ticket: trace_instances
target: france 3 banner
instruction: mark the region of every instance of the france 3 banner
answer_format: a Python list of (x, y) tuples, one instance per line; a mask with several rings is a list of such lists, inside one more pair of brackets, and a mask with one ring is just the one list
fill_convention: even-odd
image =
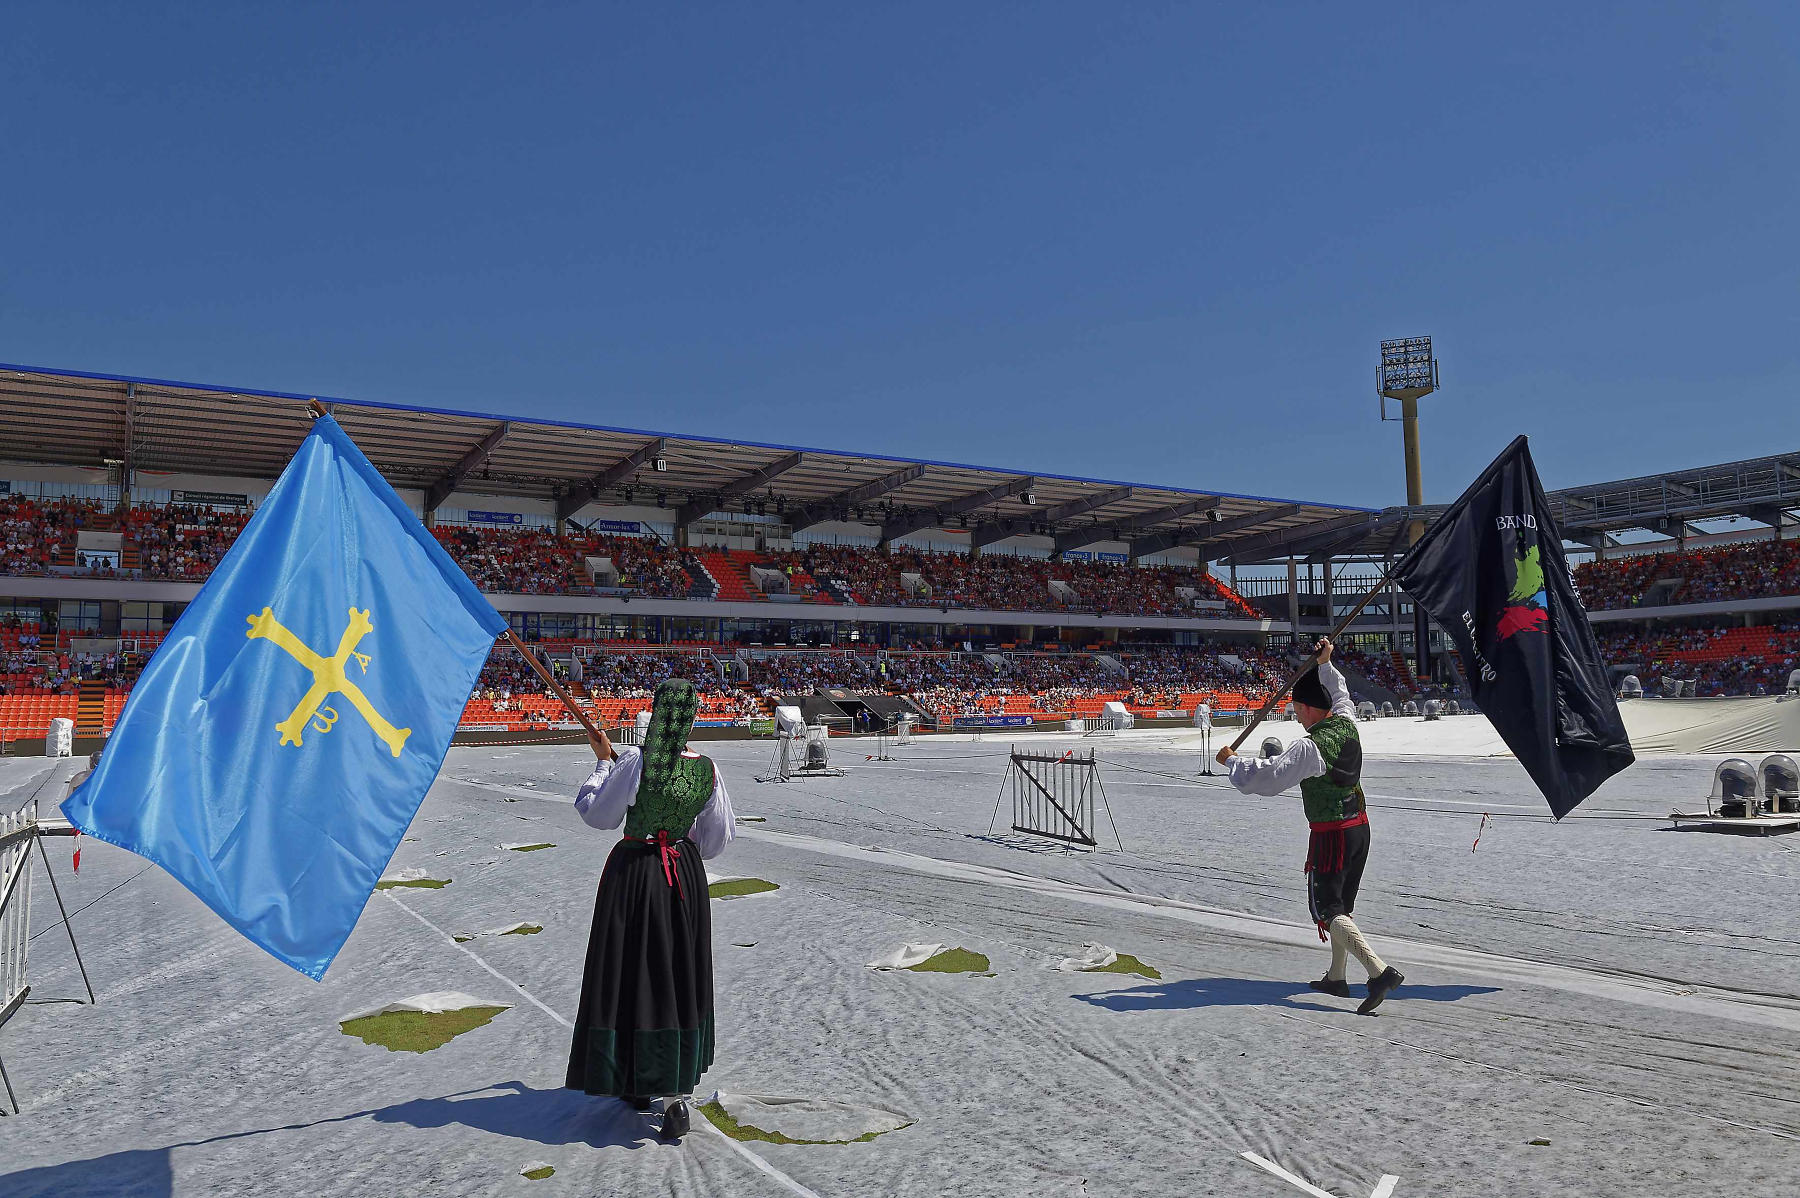
[(1634, 763), (1633, 754), (1592, 629), (1569, 572), (1561, 540), (1524, 438), (1520, 436), (1485, 470), (1396, 567), (1394, 577), (1449, 635), (1460, 654), (1475, 702), (1544, 794), (1559, 820), (1609, 778)]

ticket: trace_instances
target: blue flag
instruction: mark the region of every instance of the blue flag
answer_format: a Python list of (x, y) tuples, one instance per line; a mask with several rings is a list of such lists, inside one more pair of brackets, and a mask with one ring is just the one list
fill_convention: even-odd
[(347, 938), (441, 765), (482, 664), (506, 623), (333, 419), (321, 416), (266, 499), (145, 668), (93, 773), (62, 807), (80, 830), (158, 863), (252, 942), (315, 980), (321, 977)]

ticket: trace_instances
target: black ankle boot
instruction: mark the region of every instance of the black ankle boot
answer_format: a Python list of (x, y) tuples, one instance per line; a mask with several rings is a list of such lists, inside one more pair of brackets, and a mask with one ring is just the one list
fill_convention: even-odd
[(1390, 993), (1403, 983), (1404, 977), (1396, 968), (1389, 966), (1381, 973), (1370, 979), (1368, 985), (1368, 995), (1358, 1008), (1358, 1014), (1372, 1014), (1380, 1006)]
[(1332, 979), (1328, 977), (1309, 982), (1310, 988), (1315, 991), (1342, 998), (1350, 998), (1350, 993), (1347, 980), (1343, 979)]
[(671, 1099), (666, 1103), (660, 1135), (663, 1139), (671, 1142), (677, 1141), (690, 1130), (690, 1117), (688, 1107), (683, 1099)]

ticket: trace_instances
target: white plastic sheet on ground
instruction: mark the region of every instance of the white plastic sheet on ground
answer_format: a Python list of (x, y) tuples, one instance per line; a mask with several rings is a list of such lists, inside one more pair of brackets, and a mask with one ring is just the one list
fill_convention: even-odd
[(886, 1108), (841, 1100), (730, 1093), (722, 1091), (715, 1096), (720, 1107), (738, 1123), (797, 1140), (840, 1143), (854, 1141), (866, 1135), (880, 1135), (910, 1126), (914, 1120), (909, 1116)]
[(528, 927), (539, 927), (543, 925), (525, 921), (520, 921), (511, 924), (481, 931), (466, 931), (454, 933), (453, 937), (458, 943), (479, 938), (500, 936), (516, 932), (521, 929)]
[(344, 1016), (338, 1021), (341, 1023), (393, 1012), (412, 1012), (434, 1014), (483, 1007), (510, 1009), (511, 1003), (481, 999), (462, 992), (446, 991), (426, 993), (388, 1003), (378, 1007)]
[(1087, 943), (1077, 955), (1060, 960), (1054, 968), (1066, 972), (1076, 972), (1102, 969), (1115, 963), (1118, 958), (1117, 952), (1108, 946), (1097, 943)]
[(1634, 749), (1640, 753), (1683, 753), (1698, 754), (1763, 753), (1794, 750), (1800, 746), (1800, 701), (1773, 697), (1725, 699), (1634, 699), (1619, 705)]
[(922, 944), (908, 943), (868, 963), (869, 968), (879, 970), (907, 969), (925, 962), (942, 951), (944, 947), (943, 943)]
[(436, 880), (430, 878), (427, 870), (420, 868), (406, 868), (384, 874), (379, 880), (380, 882), (397, 883), (413, 882), (423, 880)]

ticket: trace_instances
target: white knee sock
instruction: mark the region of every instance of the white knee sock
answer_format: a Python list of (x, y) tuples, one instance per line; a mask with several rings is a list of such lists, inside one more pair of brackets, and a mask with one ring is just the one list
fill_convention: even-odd
[(1345, 914), (1333, 918), (1329, 926), (1333, 954), (1332, 973), (1327, 976), (1339, 981), (1344, 977), (1345, 967), (1343, 956), (1346, 951), (1356, 957), (1371, 978), (1385, 971), (1386, 965), (1372, 949), (1352, 919)]

